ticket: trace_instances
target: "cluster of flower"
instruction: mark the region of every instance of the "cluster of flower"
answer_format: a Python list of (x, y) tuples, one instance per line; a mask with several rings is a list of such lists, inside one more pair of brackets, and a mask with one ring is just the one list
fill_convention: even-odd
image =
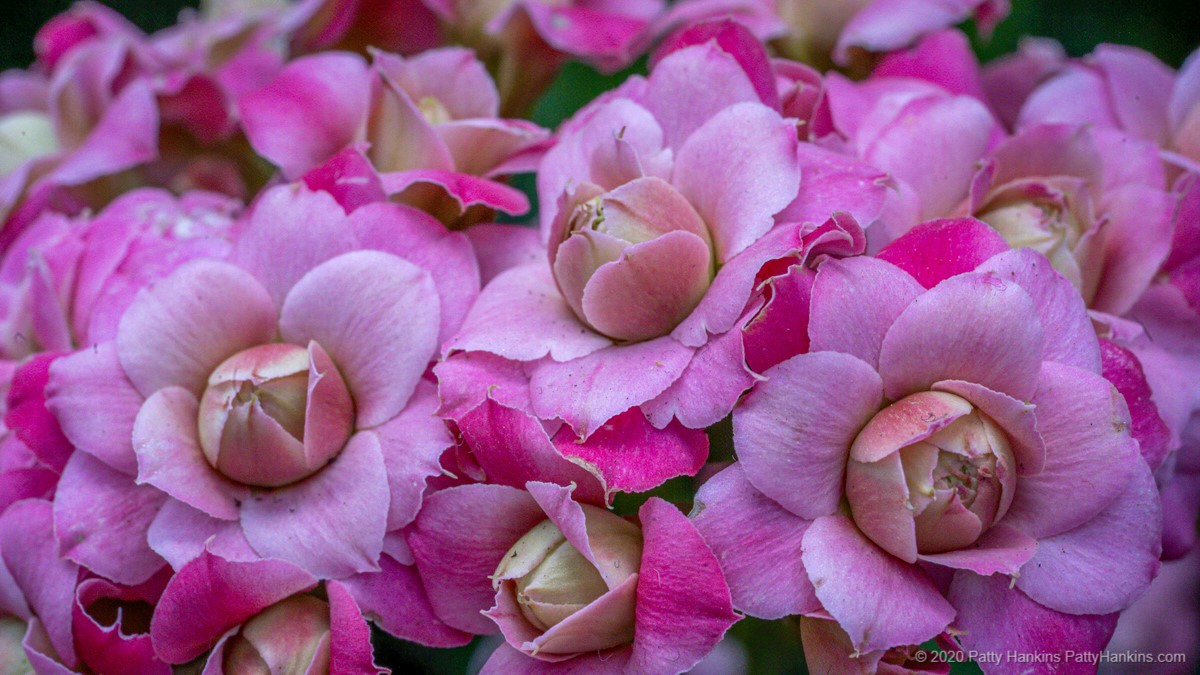
[[(83, 2), (40, 30), (33, 67), (0, 75), (0, 371), (6, 392), (0, 453), (0, 672), (375, 674), (370, 627), (430, 647), (464, 646), (477, 634), (503, 634), (485, 672), (674, 674), (701, 664), (741, 615), (794, 621), (814, 673), (928, 670), (932, 649), (993, 653), (1099, 653), (1166, 560), (1184, 558), (1195, 543), (1200, 471), (1200, 56), (1175, 72), (1141, 50), (1108, 45), (1079, 60), (1042, 41), (981, 68), (955, 24), (971, 18), (984, 30), (1008, 11), (1001, 0), (685, 0), (668, 6), (661, 0), (216, 0), (171, 28), (148, 36), (103, 6)], [(554, 132), (520, 118), (569, 58), (616, 70), (648, 52), (649, 70), (592, 101)], [(506, 179), (536, 171), (537, 227), (498, 223), (531, 212), (531, 200)], [(676, 500), (633, 498), (673, 479), (698, 489)], [(986, 673), (1026, 672), (1026, 662), (983, 662)]]

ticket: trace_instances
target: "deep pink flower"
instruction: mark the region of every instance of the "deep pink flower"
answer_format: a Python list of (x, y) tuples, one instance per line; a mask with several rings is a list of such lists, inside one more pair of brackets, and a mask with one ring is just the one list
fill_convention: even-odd
[[(923, 643), (950, 628), (964, 648), (978, 650), (1100, 648), (1111, 633), (1114, 616), (1145, 589), (1158, 568), (1162, 514), (1153, 477), (1131, 434), (1130, 408), (1102, 375), (1098, 343), (1078, 293), (1043, 257), (1027, 250), (1006, 251), (998, 237), (976, 220), (918, 227), (875, 257), (827, 261), (818, 268), (807, 313), (808, 352), (775, 365), (734, 414), (734, 439), (739, 461), (700, 488), (697, 526), (718, 554), (738, 608), (764, 618), (825, 612), (846, 632), (854, 651), (870, 652)], [(781, 555), (799, 563), (779, 572)], [(1011, 630), (995, 631), (1002, 614)]]
[(574, 500), (571, 488), (532, 481), (523, 489), (499, 485), (467, 485), (440, 490), (427, 498), (410, 535), (414, 556), (436, 614), (450, 626), (472, 633), (502, 632), (507, 642), (492, 655), (483, 672), (526, 670), (562, 663), (562, 667), (645, 673), (677, 673), (685, 671), (712, 650), (736, 618), (714, 556), (685, 517), (668, 503), (653, 498), (640, 509), (638, 521), (624, 519), (600, 507)]
[(135, 583), (163, 557), (177, 568), (208, 546), (227, 558), (279, 557), (320, 576), (338, 578), (376, 569), (387, 531), (404, 526), (416, 513), (426, 477), (440, 472), (436, 460), (451, 442), (442, 422), (433, 416), (437, 403), (433, 387), (422, 378), (442, 339), (456, 330), (478, 287), (478, 275), (468, 242), (418, 211), (395, 204), (368, 205), (347, 216), (328, 194), (285, 185), (263, 194), (250, 214), (230, 260), (194, 260), (139, 294), (120, 318), (115, 338), (60, 360), (51, 369), (47, 403), (78, 450), (67, 465), (55, 503), (56, 529), (66, 556), (116, 580)]

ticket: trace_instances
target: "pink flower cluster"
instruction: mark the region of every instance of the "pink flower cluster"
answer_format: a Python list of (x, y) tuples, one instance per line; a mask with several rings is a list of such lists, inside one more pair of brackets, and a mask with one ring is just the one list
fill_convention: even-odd
[[(1200, 55), (1176, 72), (1140, 50), (1107, 44), (1076, 60), (1044, 41), (981, 67), (955, 24), (972, 17), (984, 31), (1007, 14), (1007, 2), (682, 0), (305, 0), (295, 3), (224, 1), (150, 36), (101, 5), (84, 2), (42, 27), (33, 67), (0, 76), (0, 672), (360, 674), (386, 671), (382, 633), (430, 647), (457, 647), (494, 633), (484, 673), (684, 673), (746, 668), (730, 628), (745, 616), (787, 622), (813, 672), (923, 672), (956, 654), (1100, 654), (1108, 644), (1178, 651), (1198, 643), (1195, 606), (1167, 640), (1153, 608), (1195, 588), (1200, 478)], [(615, 71), (646, 53), (649, 65), (551, 131), (522, 117), (568, 59)], [(986, 673), (1029, 673), (1025, 661), (981, 660)], [(533, 172), (534, 195), (508, 179)]]

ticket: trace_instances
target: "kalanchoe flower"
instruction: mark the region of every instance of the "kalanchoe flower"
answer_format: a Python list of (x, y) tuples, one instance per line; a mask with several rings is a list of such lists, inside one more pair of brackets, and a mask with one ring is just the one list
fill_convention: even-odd
[(369, 629), (349, 591), (336, 581), (318, 586), (318, 580), (301, 569), (278, 560), (231, 561), (206, 551), (181, 568), (166, 586), (149, 630), (155, 651), (167, 663), (182, 664), (202, 656), (205, 672), (217, 675), (239, 675), (243, 673), (279, 673), (283, 675), (372, 675), (381, 671), (373, 662)]
[[(261, 195), (242, 230), (232, 261), (194, 260), (139, 294), (120, 318), (115, 338), (57, 361), (51, 369), (47, 403), (76, 447), (56, 499), (56, 528), (66, 555), (105, 575), (133, 584), (161, 556), (178, 567), (198, 554), (212, 536), (212, 550), (232, 558), (279, 557), (320, 576), (338, 578), (377, 569), (386, 531), (401, 528), (414, 517), (427, 476), (439, 473), (437, 459), (451, 443), (436, 410), (434, 387), (422, 379), (442, 337), (454, 333), (478, 287), (478, 274), (467, 242), (420, 212), (394, 204), (370, 204), (347, 216), (328, 194), (283, 185)], [(120, 528), (100, 525), (109, 509), (121, 510)]]
[[(281, 71), (278, 77), (242, 102), (241, 110), (250, 144), (292, 180), (323, 171), (325, 162), (350, 162), (361, 146), (370, 165), (337, 170), (354, 172), (356, 181), (379, 183), (379, 195), (421, 208), (449, 225), (462, 226), (490, 219), (496, 210), (519, 215), (529, 210), (528, 200), (518, 191), (492, 178), (531, 169), (537, 155), (533, 148), (546, 139), (549, 132), (523, 120), (499, 119), (496, 87), (479, 62), (465, 49), (441, 49), (406, 59), (391, 53), (374, 52), (371, 66), (355, 55), (333, 52), (296, 59)], [(311, 115), (311, 108), (323, 110), (319, 117)], [(349, 209), (358, 204), (342, 203)]]
[[(1075, 290), (1044, 258), (1028, 250), (1007, 251), (998, 236), (977, 220), (930, 223), (897, 240), (876, 258), (829, 260), (819, 266), (808, 307), (799, 321), (809, 335), (809, 351), (775, 365), (733, 416), (738, 463), (706, 482), (698, 495), (697, 526), (717, 553), (739, 609), (767, 619), (792, 614), (832, 617), (855, 652), (875, 652), (925, 642), (949, 628), (965, 649), (1100, 649), (1111, 633), (1115, 616), (1145, 589), (1159, 566), (1161, 510), (1151, 472), (1131, 435), (1131, 409), (1103, 376), (1096, 336)], [(796, 561), (782, 580), (777, 575), (781, 555)], [(1005, 611), (1014, 630), (996, 631), (997, 617)], [(1086, 494), (1076, 490), (1078, 480), (1088, 481)], [(1045, 628), (1059, 625), (1073, 637)]]
[(474, 633), (502, 632), (507, 643), (494, 652), (483, 672), (512, 672), (562, 663), (562, 667), (645, 673), (679, 673), (687, 670), (711, 650), (737, 618), (730, 607), (728, 592), (713, 556), (689, 522), (673, 506), (653, 498), (640, 509), (638, 521), (625, 520), (600, 507), (574, 500), (572, 490), (548, 483), (529, 482), (525, 490), (499, 485), (467, 485), (443, 489), (428, 497), (408, 538), (435, 612), (446, 624)]

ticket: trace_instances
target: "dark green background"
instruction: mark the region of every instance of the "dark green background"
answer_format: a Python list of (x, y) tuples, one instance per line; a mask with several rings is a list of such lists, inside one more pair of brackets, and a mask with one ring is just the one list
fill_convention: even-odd
[[(980, 56), (986, 60), (1015, 49), (1021, 35), (1049, 36), (1060, 41), (1071, 55), (1083, 55), (1102, 42), (1124, 43), (1147, 49), (1172, 66), (1178, 67), (1192, 50), (1200, 46), (1200, 0), (1039, 0), (1013, 0), (1013, 11), (989, 42), (977, 45)], [(68, 0), (0, 0), (0, 68), (26, 67), (33, 59), (32, 40), (38, 28), (49, 18), (71, 6)], [(768, 622), (746, 619), (732, 630), (749, 648), (755, 673), (804, 673), (795, 627), (788, 622)], [(616, 85), (628, 72), (605, 77), (581, 65), (571, 64), (534, 110), (534, 121), (552, 127), (601, 92)], [(382, 662), (399, 672), (462, 673), (472, 649), (428, 650), (376, 634)], [(173, 23), (181, 9), (197, 6), (197, 1), (166, 0), (107, 0), (103, 3), (113, 7), (149, 32)], [(955, 668), (956, 673), (980, 672), (972, 666)]]

